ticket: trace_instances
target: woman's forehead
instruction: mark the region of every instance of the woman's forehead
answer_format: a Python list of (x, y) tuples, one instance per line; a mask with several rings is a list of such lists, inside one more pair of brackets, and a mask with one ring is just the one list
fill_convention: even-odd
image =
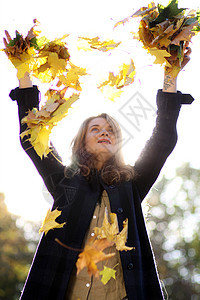
[(98, 117), (93, 119), (89, 122), (88, 127), (89, 128), (93, 126), (99, 126), (103, 127), (106, 126), (111, 126), (106, 119), (101, 117)]

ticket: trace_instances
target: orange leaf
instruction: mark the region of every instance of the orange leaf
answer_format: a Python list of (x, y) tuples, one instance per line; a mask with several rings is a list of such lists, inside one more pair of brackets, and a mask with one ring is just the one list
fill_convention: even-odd
[(93, 275), (96, 277), (100, 276), (99, 275), (99, 271), (97, 267), (96, 263), (103, 261), (112, 257), (116, 254), (115, 253), (105, 254), (103, 251), (104, 249), (112, 246), (114, 242), (109, 241), (106, 239), (96, 240), (95, 236), (89, 240), (84, 249), (79, 255), (79, 257), (76, 263), (77, 271), (77, 276), (81, 270), (85, 267), (89, 268), (88, 269), (88, 273), (91, 277)]

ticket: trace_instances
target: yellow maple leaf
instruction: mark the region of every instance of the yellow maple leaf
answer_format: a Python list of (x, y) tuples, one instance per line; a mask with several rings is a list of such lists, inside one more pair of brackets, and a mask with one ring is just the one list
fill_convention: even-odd
[(163, 65), (163, 64), (168, 67), (170, 67), (171, 66), (167, 60), (166, 61), (166, 57), (170, 57), (171, 55), (170, 53), (165, 50), (158, 49), (154, 47), (155, 48), (148, 48), (148, 53), (149, 53), (154, 56), (155, 56), (155, 59), (154, 64), (159, 64)]
[(155, 11), (156, 7), (154, 2), (152, 2), (147, 6), (149, 7), (141, 7), (141, 8), (131, 15), (127, 17), (122, 20), (121, 20), (116, 23), (115, 22), (114, 28), (115, 28), (120, 25), (122, 24), (123, 25), (131, 19), (136, 17), (140, 17), (144, 16), (153, 11)]
[(22, 119), (22, 123), (26, 123), (28, 127), (27, 131), (21, 133), (21, 138), (28, 135), (28, 139), (38, 155), (41, 159), (47, 156), (50, 151), (49, 144), (49, 138), (52, 130), (54, 126), (66, 116), (71, 106), (79, 97), (80, 95), (74, 94), (67, 99), (63, 98), (62, 91), (60, 91), (50, 97), (45, 104), (39, 111), (35, 108), (30, 111), (27, 116)]
[(116, 270), (113, 269), (115, 268), (111, 268), (104, 266), (104, 269), (98, 274), (102, 275), (101, 281), (105, 286), (111, 278), (116, 279), (115, 275), (116, 271)]
[[(112, 50), (119, 46), (119, 44), (122, 42), (115, 42), (114, 40), (110, 40), (100, 41), (100, 39), (98, 36), (93, 38), (83, 37), (79, 37), (79, 41), (83, 40), (87, 41), (90, 47), (90, 48), (99, 50), (100, 51), (106, 52), (110, 50)], [(88, 46), (87, 48), (86, 44), (83, 44), (83, 48), (80, 47), (80, 44), (78, 47), (79, 49), (88, 50)]]
[(128, 219), (127, 219), (123, 221), (123, 229), (120, 233), (116, 235), (115, 240), (116, 249), (120, 251), (125, 251), (123, 250), (128, 251), (134, 249), (134, 247), (129, 247), (125, 246), (125, 244), (127, 240), (128, 224)]
[(123, 230), (120, 232), (119, 233), (117, 216), (115, 213), (111, 213), (110, 216), (111, 222), (109, 223), (106, 212), (105, 211), (102, 227), (96, 227), (94, 228), (94, 232), (98, 239), (106, 238), (111, 241), (115, 243), (116, 247), (117, 250), (121, 251), (125, 250), (125, 251), (134, 249), (132, 248), (134, 247), (129, 247), (125, 246), (126, 241), (127, 239), (128, 223), (128, 219), (126, 219), (123, 223)]
[(60, 81), (59, 85), (62, 84), (63, 84), (67, 87), (69, 87), (77, 90), (80, 91), (82, 90), (79, 80), (80, 77), (86, 75), (87, 75), (86, 70), (85, 68), (82, 68), (74, 65), (70, 63), (70, 68), (68, 68), (66, 75), (63, 74), (59, 76), (58, 77)]
[(114, 86), (106, 85), (108, 86), (104, 86), (100, 88), (100, 89), (104, 95), (105, 97), (106, 98), (112, 101), (115, 101), (116, 99), (116, 98), (120, 97), (123, 92), (122, 90), (118, 89)]
[(58, 76), (62, 74), (66, 71), (66, 69), (70, 56), (68, 49), (66, 46), (66, 43), (62, 41), (67, 35), (63, 37), (49, 42), (49, 41), (44, 44), (42, 48), (39, 49), (37, 58), (38, 66), (34, 71), (34, 76), (40, 80), (40, 81), (48, 83), (55, 79)]
[(118, 89), (120, 89), (124, 87), (125, 86), (127, 86), (134, 82), (134, 78), (136, 73), (135, 68), (135, 66), (133, 61), (131, 58), (130, 64), (123, 64), (123, 65), (119, 67), (119, 73), (116, 75), (113, 74), (113, 72), (109, 72), (109, 76), (108, 80), (107, 80), (100, 84), (101, 85), (97, 88), (101, 88), (107, 85), (114, 86)]
[(46, 235), (50, 229), (51, 230), (57, 228), (61, 228), (67, 223), (65, 222), (61, 224), (60, 224), (55, 221), (57, 217), (59, 217), (61, 214), (63, 212), (56, 209), (52, 211), (49, 209), (45, 218), (40, 229), (39, 228), (39, 233), (44, 232), (45, 234)]
[(35, 69), (37, 63), (36, 62), (36, 56), (35, 58), (36, 53), (34, 48), (32, 47), (25, 52), (20, 55), (20, 58), (16, 57), (10, 57), (10, 60), (17, 70), (17, 77), (19, 80), (24, 77), (24, 76), (26, 72), (31, 73), (31, 71)]

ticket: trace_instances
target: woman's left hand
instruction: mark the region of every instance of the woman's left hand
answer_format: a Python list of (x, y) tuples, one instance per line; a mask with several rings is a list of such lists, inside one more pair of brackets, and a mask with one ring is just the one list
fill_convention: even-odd
[(166, 92), (176, 93), (177, 91), (177, 77), (179, 73), (187, 64), (190, 60), (190, 55), (192, 51), (190, 47), (189, 46), (189, 42), (186, 42), (183, 48), (183, 58), (180, 65), (180, 61), (178, 57), (177, 58), (177, 53), (170, 53), (172, 54), (171, 57), (167, 58), (168, 62), (173, 66), (171, 67), (165, 67), (164, 78), (163, 91)]

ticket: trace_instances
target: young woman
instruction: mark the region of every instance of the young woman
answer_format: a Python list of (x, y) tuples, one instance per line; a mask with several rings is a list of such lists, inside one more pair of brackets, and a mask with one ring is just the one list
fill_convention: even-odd
[[(59, 223), (67, 222), (63, 228), (50, 230), (47, 235), (43, 235), (38, 247), (26, 282), (20, 299), (27, 300), (61, 300), (65, 299), (98, 300), (104, 299), (115, 300), (127, 299), (132, 300), (159, 300), (164, 299), (158, 276), (151, 246), (146, 230), (141, 207), (141, 203), (156, 180), (167, 158), (175, 146), (177, 139), (176, 124), (181, 105), (185, 103), (190, 103), (194, 100), (190, 95), (186, 95), (176, 91), (176, 79), (172, 78), (165, 72), (163, 91), (158, 89), (157, 100), (157, 114), (156, 125), (151, 136), (133, 167), (125, 165), (120, 151), (121, 143), (121, 134), (120, 129), (116, 121), (105, 113), (101, 115), (87, 119), (82, 125), (77, 135), (73, 141), (72, 152), (72, 164), (67, 168), (55, 158), (56, 154), (54, 148), (47, 157), (41, 160), (25, 138), (21, 141), (23, 148), (32, 160), (54, 199), (53, 209), (57, 208), (63, 212), (57, 220)], [(107, 262), (106, 266), (116, 269), (116, 280), (111, 279), (105, 286), (95, 278), (88, 275), (84, 268), (76, 277), (76, 264), (78, 252), (67, 249), (55, 242), (55, 237), (72, 248), (81, 249), (92, 234), (95, 226), (101, 227), (105, 209), (117, 215), (120, 232), (123, 227), (123, 221), (128, 217), (128, 236), (126, 245), (134, 248), (130, 251), (118, 251), (112, 248), (116, 255)], [(17, 100), (20, 120), (25, 116), (28, 110), (38, 106), (39, 102), (38, 97), (39, 92), (36, 86), (32, 86), (28, 73), (19, 83), (19, 87), (11, 91), (10, 96), (13, 100)], [(186, 54), (183, 63), (183, 67), (189, 60), (190, 49), (185, 49)], [(21, 132), (25, 130), (25, 125), (20, 124)]]

